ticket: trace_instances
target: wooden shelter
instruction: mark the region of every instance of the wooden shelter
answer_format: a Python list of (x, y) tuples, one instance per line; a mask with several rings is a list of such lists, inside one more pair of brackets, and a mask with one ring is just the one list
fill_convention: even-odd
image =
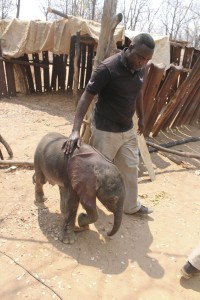
[[(29, 27), (29, 35), (34, 39), (38, 38), (43, 39), (41, 44), (35, 43), (31, 53), (24, 53), (24, 51), (30, 49), (30, 41), (24, 42), (23, 38), (18, 35), (17, 40), (18, 44), (23, 46), (23, 49), (15, 49), (11, 41), (10, 32), (12, 33), (11, 23), (6, 23), (0, 27), (2, 43), (2, 53), (0, 53), (0, 98), (16, 96), (18, 92), (27, 94), (57, 91), (73, 91), (75, 88), (80, 91), (84, 89), (91, 75), (95, 58), (98, 41), (96, 37), (97, 33), (89, 35), (87, 31), (89, 27), (85, 20), (77, 20), (72, 19), (73, 29), (69, 35), (69, 20), (60, 20), (53, 24), (45, 24), (40, 22), (35, 24), (19, 24), (15, 22), (14, 27), (23, 28), (22, 32), (26, 32)], [(145, 136), (152, 134), (156, 136), (160, 130), (178, 126), (185, 124), (194, 124), (200, 120), (200, 75), (199, 71), (200, 67), (200, 51), (181, 43), (176, 43), (173, 41), (170, 45), (170, 66), (166, 69), (166, 64), (151, 62), (148, 66), (146, 74), (146, 80), (144, 92), (145, 126), (146, 127)], [(115, 46), (121, 48), (127, 46), (127, 40), (130, 44), (130, 39), (124, 39), (124, 30), (119, 26), (115, 41)], [(95, 32), (97, 24), (92, 22), (91, 27)], [(13, 53), (13, 57), (8, 57), (9, 53)], [(69, 40), (62, 39), (65, 35)], [(46, 31), (46, 38), (43, 37)], [(76, 71), (77, 75), (73, 76)]]

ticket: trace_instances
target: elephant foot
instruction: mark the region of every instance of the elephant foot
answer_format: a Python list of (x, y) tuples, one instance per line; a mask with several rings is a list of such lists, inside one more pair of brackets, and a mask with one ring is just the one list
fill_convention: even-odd
[(78, 223), (79, 227), (83, 227), (87, 225), (95, 222), (98, 218), (98, 214), (95, 212), (89, 215), (84, 213), (80, 213), (78, 217)]
[(36, 192), (35, 195), (35, 203), (42, 203), (46, 201), (47, 199), (44, 195), (43, 193)]
[(78, 224), (80, 228), (85, 226), (91, 223), (91, 222), (87, 214), (81, 213), (80, 215), (79, 213), (78, 220)]
[(45, 209), (49, 209), (48, 208), (45, 204), (44, 202), (34, 202), (34, 203), (38, 208), (39, 209), (43, 209), (41, 210)]
[(75, 232), (80, 232), (85, 231), (90, 229), (89, 226), (90, 225), (86, 225), (81, 227), (75, 226), (74, 231)]
[(74, 232), (73, 231), (69, 233), (68, 231), (68, 233), (61, 231), (60, 235), (59, 236), (59, 240), (65, 244), (74, 244), (75, 240), (76, 242), (76, 237)]

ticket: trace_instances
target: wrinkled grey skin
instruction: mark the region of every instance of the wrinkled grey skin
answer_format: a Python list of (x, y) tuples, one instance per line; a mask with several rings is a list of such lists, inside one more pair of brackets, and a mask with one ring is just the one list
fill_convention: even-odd
[(74, 244), (75, 238), (74, 230), (75, 226), (75, 220), (79, 203), (81, 203), (87, 214), (81, 213), (78, 217), (78, 223), (80, 227), (89, 226), (87, 225), (93, 223), (98, 219), (98, 215), (96, 205), (96, 196), (108, 210), (114, 214), (114, 224), (112, 230), (107, 234), (111, 236), (116, 233), (121, 224), (123, 209), (123, 204), (125, 193), (124, 184), (121, 176), (116, 166), (91, 146), (84, 144), (74, 150), (73, 154), (65, 155), (61, 149), (63, 144), (66, 140), (66, 137), (57, 133), (50, 133), (42, 138), (37, 147), (35, 152), (34, 159), (35, 173), (33, 177), (35, 185), (35, 202), (45, 202), (43, 186), (47, 181), (51, 184), (58, 184), (60, 192), (60, 207), (63, 217), (63, 223), (59, 239), (66, 243)]

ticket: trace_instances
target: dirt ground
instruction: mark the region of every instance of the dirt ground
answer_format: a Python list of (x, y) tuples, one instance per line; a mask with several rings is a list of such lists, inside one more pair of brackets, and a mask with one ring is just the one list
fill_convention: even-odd
[[(0, 168), (0, 300), (6, 300), (29, 299), (34, 300), (67, 299), (120, 300), (159, 300), (164, 299), (197, 300), (200, 296), (200, 275), (187, 281), (180, 277), (180, 269), (187, 259), (187, 256), (200, 241), (200, 161), (183, 157), (175, 157), (179, 164), (157, 152), (153, 152), (151, 156), (156, 174), (156, 180), (151, 182), (142, 161), (140, 165), (139, 192), (142, 203), (154, 208), (154, 213), (148, 217), (130, 216), (124, 215), (122, 225), (117, 234), (110, 238), (106, 237), (106, 233), (112, 226), (112, 216), (98, 202), (99, 212), (99, 219), (88, 231), (77, 233), (77, 242), (73, 245), (62, 244), (58, 239), (59, 228), (61, 221), (58, 187), (45, 184), (45, 191), (48, 198), (45, 210), (34, 205), (34, 186), (32, 182), (33, 169), (23, 168), (10, 169), (6, 166)], [(10, 145), (14, 154), (13, 160), (32, 160), (35, 148), (41, 137), (48, 132), (55, 131), (68, 135), (71, 129), (74, 113), (74, 107), (70, 95), (52, 94), (48, 95), (21, 97), (0, 100), (0, 133)], [(159, 134), (153, 141), (159, 143), (182, 139), (191, 136), (200, 136), (200, 127), (189, 127), (185, 126), (180, 129)], [(173, 149), (200, 154), (200, 142), (195, 142), (173, 147)], [(8, 160), (8, 154), (2, 145), (3, 158)]]

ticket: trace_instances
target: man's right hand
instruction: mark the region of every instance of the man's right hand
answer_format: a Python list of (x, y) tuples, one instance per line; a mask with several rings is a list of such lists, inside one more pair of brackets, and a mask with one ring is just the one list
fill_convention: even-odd
[(72, 131), (72, 132), (67, 140), (63, 143), (62, 147), (62, 151), (63, 150), (65, 154), (69, 154), (73, 151), (74, 147), (76, 147), (80, 148), (81, 144), (81, 142), (80, 133), (77, 131)]

